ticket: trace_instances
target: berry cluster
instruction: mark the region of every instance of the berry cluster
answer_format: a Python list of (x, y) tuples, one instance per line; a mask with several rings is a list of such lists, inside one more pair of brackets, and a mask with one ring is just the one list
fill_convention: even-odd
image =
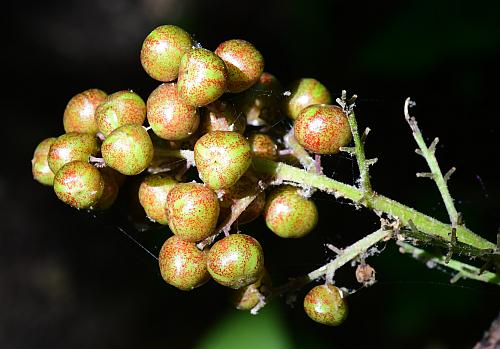
[[(213, 52), (201, 47), (181, 28), (171, 25), (155, 28), (145, 39), (140, 56), (142, 66), (151, 77), (161, 82), (145, 101), (133, 91), (119, 91), (109, 95), (98, 89), (90, 89), (77, 94), (68, 102), (63, 118), (65, 134), (43, 140), (36, 148), (32, 162), (33, 177), (40, 183), (52, 186), (59, 199), (77, 209), (104, 210), (112, 205), (126, 176), (135, 176), (145, 172), (137, 196), (148, 218), (162, 225), (168, 225), (173, 235), (164, 242), (159, 255), (159, 264), (162, 277), (168, 283), (182, 290), (191, 290), (212, 279), (222, 285), (235, 289), (235, 302), (239, 309), (253, 309), (272, 291), (270, 279), (264, 268), (264, 252), (258, 241), (250, 235), (239, 233), (231, 234), (231, 223), (245, 224), (263, 214), (267, 227), (280, 238), (300, 238), (310, 233), (318, 222), (318, 213), (315, 203), (296, 187), (284, 185), (265, 195), (266, 181), (251, 170), (252, 159), (258, 157), (295, 163), (283, 143), (284, 127), (272, 127), (285, 114), (294, 124), (295, 138), (302, 147), (315, 154), (334, 154), (351, 141), (351, 133), (346, 115), (342, 109), (332, 105), (329, 91), (316, 79), (300, 79), (285, 93), (275, 76), (265, 72), (263, 55), (251, 44), (243, 40), (229, 40), (222, 43)], [(344, 320), (347, 310), (342, 291), (330, 284), (313, 288), (305, 297), (304, 306), (307, 314), (315, 321), (329, 325), (338, 325)], [(180, 170), (167, 160), (169, 154), (180, 149), (193, 151), (193, 164), (188, 160)], [(186, 180), (186, 171), (195, 164), (200, 182)], [(238, 204), (249, 198), (249, 202), (238, 211)], [(225, 236), (217, 241), (218, 232), (224, 232)]]

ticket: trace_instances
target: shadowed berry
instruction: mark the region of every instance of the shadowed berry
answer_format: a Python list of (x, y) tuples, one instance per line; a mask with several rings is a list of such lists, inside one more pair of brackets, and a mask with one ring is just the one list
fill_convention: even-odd
[(51, 146), (48, 155), (48, 164), (53, 173), (56, 173), (65, 164), (77, 160), (88, 162), (89, 156), (98, 154), (99, 148), (98, 142), (94, 135), (87, 133), (81, 133), (71, 132), (58, 137)]
[(53, 138), (48, 138), (39, 143), (34, 152), (33, 158), (31, 161), (33, 178), (40, 183), (49, 186), (53, 185), (54, 175), (48, 164), (48, 154), (51, 146), (57, 138), (51, 137)]
[(132, 91), (119, 91), (108, 96), (104, 102), (102, 102), (96, 110), (96, 120), (99, 130), (104, 136), (108, 136), (114, 130), (124, 125), (131, 124), (142, 125), (146, 117), (146, 106), (142, 98)]
[(66, 107), (63, 118), (64, 129), (66, 133), (73, 132), (97, 134), (98, 128), (95, 116), (95, 112), (98, 106), (106, 99), (107, 95), (104, 91), (97, 89), (89, 89), (78, 94), (71, 98)]
[(108, 171), (102, 171), (105, 169), (101, 169), (100, 172), (103, 183), (103, 191), (101, 196), (96, 204), (92, 208), (96, 210), (105, 210), (111, 207), (117, 198), (119, 191), (119, 186), (113, 175)]
[(332, 285), (319, 285), (310, 290), (304, 298), (304, 309), (307, 315), (313, 320), (324, 325), (337, 326), (344, 322), (348, 314), (348, 309), (346, 301), (340, 289)]
[(243, 134), (246, 127), (246, 120), (244, 116), (234, 108), (231, 104), (218, 100), (206, 106), (202, 114), (202, 119), (200, 129), (202, 134), (215, 131), (234, 131)]
[(260, 133), (253, 133), (248, 136), (248, 140), (252, 153), (254, 157), (265, 158), (269, 159), (274, 161), (278, 159), (278, 149), (276, 144), (272, 138), (269, 135)]
[(238, 310), (244, 310), (248, 311), (257, 306), (261, 300), (265, 297), (263, 293), (269, 292), (271, 285), (271, 280), (268, 273), (264, 270), (263, 276), (256, 282), (252, 284), (233, 291), (232, 297), (232, 301), (235, 306)]
[[(232, 186), (229, 188), (224, 190), (224, 194), (220, 203), (221, 209), (226, 215), (231, 213), (231, 206), (240, 200), (248, 196), (253, 195), (257, 192), (259, 188), (257, 183), (251, 180), (248, 176), (244, 175)], [(237, 220), (237, 224), (246, 224), (256, 219), (263, 211), (266, 201), (265, 191), (261, 191), (252, 202), (239, 216)]]
[(179, 237), (174, 235), (165, 241), (159, 253), (159, 264), (162, 277), (167, 283), (182, 290), (188, 291), (202, 285), (210, 279), (210, 275), (207, 270), (206, 261), (206, 252), (200, 251), (194, 243), (185, 241)]
[(318, 104), (327, 104), (331, 103), (331, 97), (328, 89), (317, 80), (310, 78), (304, 78), (294, 83), (291, 89), (291, 93), (285, 100), (285, 112), (291, 119), (295, 120), (303, 109), (311, 105)]
[(143, 207), (148, 217), (152, 220), (164, 225), (168, 224), (167, 213), (167, 196), (169, 192), (178, 182), (173, 177), (156, 174), (158, 175), (151, 175), (144, 178), (140, 186), (138, 195), (141, 206)]
[(312, 105), (301, 112), (294, 125), (294, 133), (297, 140), (305, 149), (318, 154), (334, 154), (338, 152), (340, 148), (349, 144), (352, 136), (349, 124), (346, 116), (340, 107), (329, 105)]

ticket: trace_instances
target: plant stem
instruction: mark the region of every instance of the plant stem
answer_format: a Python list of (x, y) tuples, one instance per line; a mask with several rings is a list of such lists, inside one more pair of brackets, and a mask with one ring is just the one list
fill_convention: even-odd
[(292, 128), (283, 138), (286, 148), (291, 150), (293, 155), (297, 158), (303, 167), (308, 171), (312, 172), (316, 172), (316, 162), (303, 147), (299, 144), (294, 135), (294, 129)]

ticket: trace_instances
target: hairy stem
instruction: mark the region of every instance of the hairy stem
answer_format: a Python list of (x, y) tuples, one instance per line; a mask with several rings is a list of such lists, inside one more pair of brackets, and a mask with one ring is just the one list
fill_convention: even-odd
[(294, 135), (294, 129), (292, 128), (283, 138), (286, 148), (291, 150), (293, 155), (298, 159), (301, 164), (307, 171), (316, 172), (316, 162), (303, 147), (299, 144)]

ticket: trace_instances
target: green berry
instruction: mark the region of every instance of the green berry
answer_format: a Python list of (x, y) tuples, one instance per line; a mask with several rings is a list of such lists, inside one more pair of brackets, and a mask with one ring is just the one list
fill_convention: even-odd
[(186, 53), (182, 58), (179, 69), (178, 86), (179, 96), (188, 104), (196, 107), (203, 106), (215, 101), (226, 91), (226, 79), (227, 73), (225, 64), (217, 55), (210, 51), (202, 48), (195, 48)]
[(206, 185), (213, 189), (221, 189), (228, 188), (235, 184), (247, 170), (251, 163), (251, 152), (250, 147), (246, 139), (240, 134), (236, 132), (220, 131), (215, 131), (203, 135), (196, 143), (194, 149), (194, 158), (200, 177)]
[(173, 177), (156, 174), (157, 175), (151, 175), (144, 178), (139, 188), (139, 192), (138, 194), (140, 203), (144, 209), (148, 217), (152, 220), (164, 225), (168, 224), (167, 213), (167, 196), (169, 192), (178, 182)]
[(202, 285), (209, 280), (210, 276), (207, 270), (206, 261), (206, 252), (200, 251), (194, 243), (185, 241), (174, 235), (165, 241), (160, 251), (159, 258), (159, 265), (162, 278), (169, 284), (185, 291), (191, 290)]
[(57, 138), (48, 138), (39, 143), (34, 152), (33, 159), (31, 160), (32, 168), (32, 172), (34, 179), (40, 183), (46, 185), (51, 186), (53, 185), (54, 175), (48, 164), (48, 154), (51, 146)]
[(103, 183), (103, 191), (101, 196), (96, 204), (91, 208), (98, 210), (105, 210), (110, 208), (116, 200), (119, 192), (119, 186), (113, 175), (108, 172), (101, 169), (100, 172)]
[(249, 235), (241, 234), (232, 234), (216, 242), (208, 252), (207, 263), (208, 270), (214, 280), (220, 284), (234, 289), (238, 289), (254, 283), (261, 278), (264, 272), (264, 256), (262, 248), (258, 241)]
[(348, 309), (345, 297), (343, 295), (341, 290), (332, 285), (319, 285), (310, 290), (304, 298), (304, 309), (307, 315), (313, 320), (319, 323), (330, 326), (337, 326), (344, 322), (348, 314)]
[(257, 306), (261, 300), (265, 297), (263, 293), (269, 292), (271, 285), (271, 280), (268, 273), (264, 271), (263, 275), (257, 282), (233, 291), (232, 297), (232, 301), (235, 306), (238, 310), (243, 310), (248, 311)]
[(95, 112), (98, 106), (106, 99), (107, 95), (104, 91), (97, 89), (89, 89), (78, 94), (71, 98), (66, 107), (63, 118), (64, 129), (66, 133), (72, 132), (97, 134), (98, 128), (95, 116)]
[(148, 75), (159, 81), (167, 82), (175, 80), (178, 75), (179, 67), (182, 56), (192, 48), (193, 44), (191, 37), (185, 30), (173, 25), (165, 25), (156, 28), (147, 36), (143, 44), (140, 56), (141, 63)]
[(316, 225), (318, 220), (318, 212), (315, 203), (311, 200), (304, 198), (299, 192), (298, 188), (291, 186), (284, 186), (274, 190), (268, 198), (264, 211), (264, 215), (267, 227), (277, 235), (284, 238), (300, 238), (310, 233)]
[(318, 154), (334, 154), (339, 152), (340, 148), (349, 144), (352, 136), (349, 124), (346, 115), (340, 107), (329, 105), (312, 105), (303, 110), (299, 115), (294, 125), (294, 133), (297, 140), (305, 149)]
[[(232, 186), (229, 188), (224, 190), (224, 194), (221, 201), (220, 200), (221, 211), (225, 211), (224, 213), (230, 214), (232, 205), (236, 204), (240, 200), (250, 195), (254, 195), (259, 188), (257, 183), (249, 178), (248, 176), (244, 175)], [(256, 219), (263, 211), (266, 201), (265, 191), (261, 191), (250, 204), (239, 216), (237, 220), (237, 224), (246, 224)]]
[(235, 93), (241, 92), (247, 89), (257, 82), (263, 71), (264, 67), (264, 59), (262, 55), (253, 45), (248, 42), (243, 40), (234, 39), (223, 42), (219, 45), (215, 51), (215, 54), (222, 58), (222, 59), (226, 65), (228, 74), (227, 83), (227, 88), (228, 92)]
[(54, 180), (54, 190), (59, 199), (73, 207), (80, 209), (90, 208), (98, 202), (103, 192), (104, 184), (99, 170), (87, 162), (77, 160), (65, 164), (56, 174)]
[(78, 160), (88, 162), (89, 156), (98, 154), (99, 148), (98, 142), (94, 135), (87, 133), (82, 133), (70, 132), (59, 137), (52, 143), (48, 155), (48, 164), (53, 173), (56, 173), (63, 165), (72, 161)]
[(331, 97), (327, 88), (317, 80), (310, 78), (305, 78), (298, 81), (292, 86), (290, 95), (285, 100), (285, 112), (291, 119), (295, 120), (303, 109), (311, 105), (318, 104), (327, 104), (331, 103)]
[(202, 114), (201, 133), (206, 133), (216, 131), (234, 131), (243, 134), (246, 127), (246, 119), (229, 103), (218, 100), (206, 106), (206, 108)]
[(147, 169), (153, 158), (153, 144), (146, 130), (141, 126), (133, 124), (122, 126), (115, 130), (106, 138), (101, 147), (101, 151), (106, 165), (125, 175), (136, 175)]
[(114, 130), (124, 125), (131, 124), (142, 125), (146, 117), (146, 106), (142, 98), (132, 91), (119, 91), (108, 96), (97, 108), (95, 114), (97, 125), (99, 130), (104, 136), (108, 136)]
[(265, 158), (275, 161), (278, 159), (278, 149), (276, 144), (272, 138), (269, 135), (260, 133), (252, 133), (248, 138), (248, 142), (249, 142), (252, 153), (254, 157)]
[(178, 95), (178, 91), (177, 84), (173, 83), (167, 83), (159, 86), (152, 92), (147, 101), (147, 119), (154, 133), (163, 139), (172, 141), (185, 139), (194, 134), (199, 126), (200, 118), (197, 109), (185, 103)]
[(191, 242), (196, 242), (206, 238), (214, 233), (219, 213), (219, 205), (218, 198), (212, 190), (199, 183), (180, 183), (173, 187), (170, 191), (167, 197), (167, 216), (168, 224), (172, 232), (184, 240)]

